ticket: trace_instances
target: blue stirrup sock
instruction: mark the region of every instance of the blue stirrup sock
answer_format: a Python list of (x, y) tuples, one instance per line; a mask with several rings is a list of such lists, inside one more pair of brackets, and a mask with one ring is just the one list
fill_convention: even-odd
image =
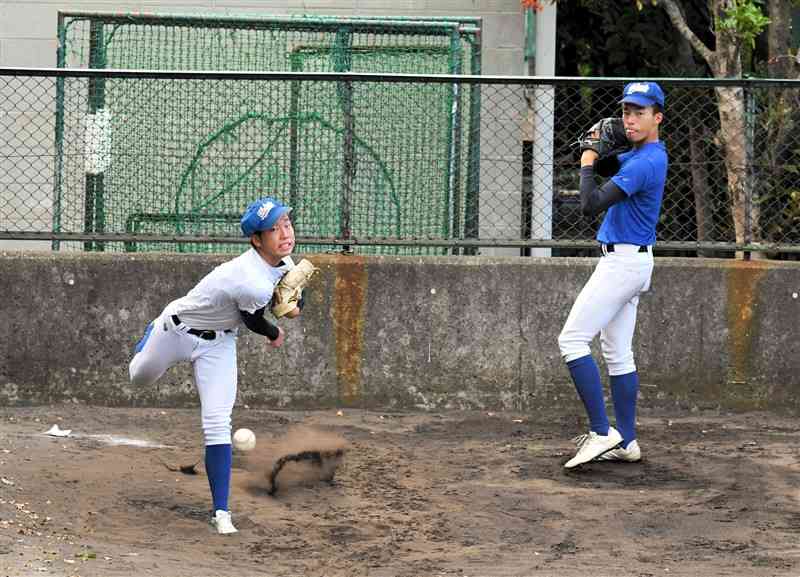
[(232, 461), (232, 448), (231, 444), (219, 444), (217, 445), (208, 445), (205, 449), (205, 465), (213, 500), (214, 511), (219, 510), (228, 511), (228, 501), (231, 475)]
[(627, 447), (630, 442), (636, 439), (636, 409), (639, 386), (639, 381), (638, 372), (635, 371), (630, 373), (622, 375), (610, 376), (610, 380), (611, 390), (617, 427), (623, 438), (623, 446)]
[(609, 423), (606, 413), (601, 380), (599, 370), (592, 356), (588, 355), (566, 363), (578, 393), (584, 405), (589, 418), (591, 431), (604, 436), (608, 434), (609, 428)]

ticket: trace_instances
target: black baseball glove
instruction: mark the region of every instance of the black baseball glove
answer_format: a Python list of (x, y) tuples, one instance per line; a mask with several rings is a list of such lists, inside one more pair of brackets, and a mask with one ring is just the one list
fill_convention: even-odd
[(586, 150), (593, 150), (599, 155), (594, 165), (595, 173), (604, 177), (614, 176), (621, 166), (616, 155), (630, 150), (631, 146), (626, 135), (622, 118), (616, 117), (602, 118), (586, 131), (582, 135), (578, 142), (581, 153)]

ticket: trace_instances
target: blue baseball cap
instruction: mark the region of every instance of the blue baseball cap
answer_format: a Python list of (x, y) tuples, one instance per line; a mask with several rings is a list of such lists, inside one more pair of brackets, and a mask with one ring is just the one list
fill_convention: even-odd
[(643, 107), (648, 106), (659, 105), (662, 109), (664, 106), (664, 94), (660, 86), (656, 82), (642, 81), (628, 83), (625, 87), (623, 93), (623, 97), (618, 103), (628, 103)]
[(291, 211), (291, 209), (272, 197), (264, 197), (253, 202), (249, 205), (243, 214), (240, 223), (243, 236), (248, 237), (254, 233), (272, 228), (281, 216)]

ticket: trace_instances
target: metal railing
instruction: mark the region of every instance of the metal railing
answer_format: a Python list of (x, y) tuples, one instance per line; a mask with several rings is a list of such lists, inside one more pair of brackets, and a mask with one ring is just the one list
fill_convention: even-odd
[[(0, 239), (52, 241), (53, 249), (120, 251), (241, 251), (237, 217), (251, 200), (269, 193), (291, 204), (301, 250), (351, 249), (359, 252), (401, 254), (474, 254), (479, 247), (550, 247), (561, 251), (592, 246), (598, 224), (579, 215), (578, 156), (574, 143), (580, 133), (600, 117), (619, 115), (618, 101), (626, 79), (608, 79), (301, 72), (234, 72), (0, 68)], [(666, 109), (661, 131), (671, 162), (657, 236), (661, 249), (687, 250), (800, 252), (800, 81), (773, 80), (664, 79)]]

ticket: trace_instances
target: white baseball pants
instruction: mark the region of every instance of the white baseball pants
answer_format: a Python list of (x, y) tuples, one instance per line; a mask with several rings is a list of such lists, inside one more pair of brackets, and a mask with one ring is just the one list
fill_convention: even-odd
[(195, 383), (198, 390), (201, 406), (202, 427), (206, 445), (231, 444), (231, 417), (237, 391), (237, 366), (236, 333), (219, 331), (215, 340), (207, 340), (187, 333), (190, 327), (174, 324), (169, 313), (165, 310), (153, 323), (153, 327), (141, 350), (133, 358), (129, 367), (131, 383), (136, 386), (150, 386), (172, 366), (185, 360), (192, 363)]
[(566, 363), (591, 354), (590, 343), (600, 332), (602, 353), (607, 364), (609, 375), (613, 376), (626, 374), (636, 371), (632, 346), (640, 294), (649, 290), (654, 262), (651, 249), (640, 253), (638, 245), (616, 244), (613, 252), (604, 253), (593, 273), (574, 303), (558, 340), (561, 354)]

